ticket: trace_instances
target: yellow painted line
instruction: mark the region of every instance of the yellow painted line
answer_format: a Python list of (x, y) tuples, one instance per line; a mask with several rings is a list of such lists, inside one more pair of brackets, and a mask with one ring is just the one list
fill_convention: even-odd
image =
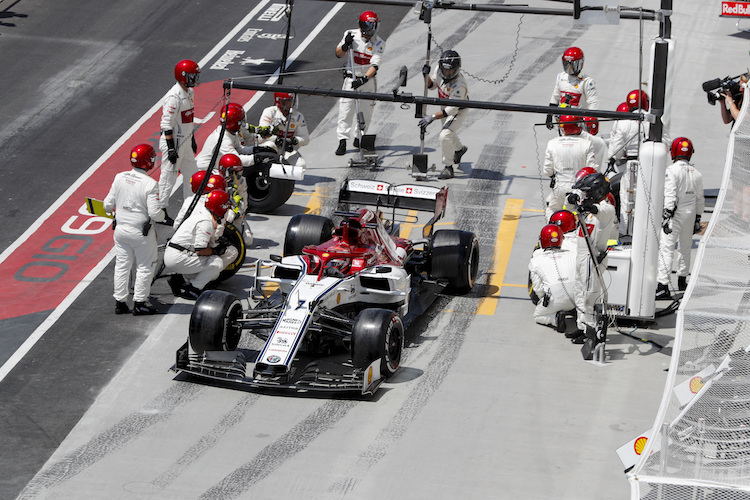
[(485, 284), (493, 288), (497, 288), (497, 292), (492, 295), (481, 298), (477, 310), (477, 314), (484, 315), (494, 315), (503, 285), (503, 281), (509, 260), (522, 209), (523, 199), (508, 199), (505, 205), (501, 222), (498, 231), (495, 244), (495, 251), (488, 275), (488, 279)]
[(535, 209), (525, 208), (520, 211), (528, 212), (543, 213), (545, 212), (545, 210), (541, 209)]
[(527, 288), (528, 286), (528, 284), (513, 284), (503, 283), (502, 287), (512, 287)]
[(321, 211), (321, 194), (318, 187), (316, 187), (314, 192), (310, 195), (311, 197), (307, 204), (305, 213), (315, 215), (319, 215)]
[[(405, 222), (401, 225), (400, 230), (399, 237), (403, 238), (408, 239), (412, 230), (415, 226), (415, 224), (410, 222)], [(418, 214), (418, 210), (409, 210), (406, 216), (407, 220), (417, 220)]]

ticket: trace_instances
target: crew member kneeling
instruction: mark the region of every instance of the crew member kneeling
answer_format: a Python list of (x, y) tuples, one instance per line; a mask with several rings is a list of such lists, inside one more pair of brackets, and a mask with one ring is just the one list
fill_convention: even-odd
[(231, 203), (228, 193), (220, 189), (207, 194), (204, 205), (198, 204), (193, 212), (180, 226), (170, 240), (164, 254), (165, 272), (182, 274), (186, 281), (181, 297), (195, 301), (207, 284), (218, 278), (222, 270), (237, 257), (235, 248), (217, 244), (215, 240), (216, 231)]
[(540, 240), (541, 252), (536, 252), (529, 263), (529, 270), (534, 290), (540, 298), (534, 313), (536, 323), (555, 327), (558, 332), (564, 333), (566, 329), (565, 314), (574, 308), (575, 253), (562, 248), (564, 238), (562, 229), (554, 224), (548, 224), (541, 229)]

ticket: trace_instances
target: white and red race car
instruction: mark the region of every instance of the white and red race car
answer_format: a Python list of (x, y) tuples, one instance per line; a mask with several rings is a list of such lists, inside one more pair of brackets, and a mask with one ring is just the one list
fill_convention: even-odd
[[(472, 289), (478, 273), (479, 250), (477, 237), (473, 233), (459, 230), (433, 230), (434, 223), (444, 216), (448, 190), (412, 184), (396, 185), (370, 180), (345, 180), (339, 195), (339, 210), (333, 215), (342, 219), (337, 227), (330, 218), (305, 214), (292, 217), (286, 231), (283, 255), (257, 261), (253, 294), (255, 306), (246, 308), (234, 294), (216, 290), (206, 291), (199, 297), (191, 314), (188, 340), (177, 352), (177, 362), (171, 369), (210, 379), (260, 388), (281, 388), (302, 391), (337, 391), (373, 394), (382, 382), (399, 369), (404, 343), (404, 329), (428, 308), (441, 292), (466, 293)], [(432, 217), (424, 227), (422, 239), (412, 240), (395, 236), (399, 228), (396, 217), (409, 210), (432, 212)], [(266, 342), (261, 350), (250, 350), (237, 347), (246, 331)], [(393, 217), (386, 219), (381, 209), (390, 209)]]

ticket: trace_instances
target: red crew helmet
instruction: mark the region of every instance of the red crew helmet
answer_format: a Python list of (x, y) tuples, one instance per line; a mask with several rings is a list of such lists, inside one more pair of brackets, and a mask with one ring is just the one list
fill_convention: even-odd
[(575, 182), (576, 182), (589, 175), (597, 173), (597, 172), (594, 168), (590, 167), (584, 167), (577, 172), (575, 176)]
[(230, 170), (238, 173), (243, 171), (243, 166), (240, 157), (235, 154), (230, 153), (222, 156), (219, 162), (218, 170), (224, 175), (228, 175), (227, 174)]
[(571, 212), (567, 210), (559, 210), (550, 216), (549, 224), (552, 224), (558, 226), (565, 233), (572, 231), (577, 227), (577, 221), (575, 215)]
[(643, 91), (635, 89), (637, 90), (633, 90), (627, 94), (626, 101), (629, 111), (639, 108), (643, 109), (645, 111), (649, 111), (649, 98), (647, 94)]
[(379, 19), (376, 13), (372, 11), (363, 11), (359, 18), (359, 25), (362, 35), (367, 37), (371, 37), (375, 35), (378, 29)]
[[(226, 190), (226, 182), (223, 176), (217, 174), (213, 174), (209, 177), (203, 193), (207, 193), (217, 189)], [(206, 171), (199, 171), (192, 175), (190, 180), (191, 188), (193, 193), (197, 192), (206, 175)]]
[(175, 78), (178, 82), (183, 84), (188, 87), (194, 87), (199, 85), (200, 81), (200, 68), (198, 64), (192, 60), (186, 59), (177, 63), (174, 70)]
[(599, 123), (598, 118), (594, 117), (587, 117), (589, 116), (583, 118), (587, 131), (592, 135), (597, 135), (599, 130)]
[(582, 50), (577, 47), (571, 47), (566, 49), (562, 56), (562, 62), (565, 72), (572, 75), (577, 75), (582, 71), (584, 60), (584, 55)]
[(281, 92), (275, 92), (274, 95), (274, 101), (277, 107), (286, 115), (290, 110), (295, 96), (291, 93)]
[(222, 109), (222, 113), (219, 121), (222, 123), (226, 122), (226, 129), (234, 132), (239, 131), (241, 124), (245, 118), (245, 113), (243, 108), (240, 104), (234, 103), (229, 103), (226, 109)]
[(577, 135), (581, 133), (583, 129), (581, 119), (578, 117), (570, 115), (562, 115), (559, 120), (560, 122), (560, 127), (562, 130), (564, 135)]
[(630, 110), (627, 102), (621, 102), (616, 109), (617, 112), (629, 112)]
[(673, 141), (671, 147), (671, 156), (673, 160), (680, 159), (690, 160), (694, 152), (694, 148), (692, 142), (688, 138), (684, 137), (679, 137)]
[(564, 238), (561, 228), (554, 224), (548, 224), (542, 228), (540, 235), (540, 244), (542, 248), (560, 247)]
[(135, 168), (139, 168), (147, 171), (151, 169), (155, 166), (156, 157), (156, 153), (153, 147), (148, 144), (140, 144), (131, 149), (130, 157), (131, 165)]
[(205, 206), (212, 214), (218, 218), (222, 218), (230, 207), (231, 208), (230, 196), (226, 191), (220, 190), (214, 190), (207, 195)]

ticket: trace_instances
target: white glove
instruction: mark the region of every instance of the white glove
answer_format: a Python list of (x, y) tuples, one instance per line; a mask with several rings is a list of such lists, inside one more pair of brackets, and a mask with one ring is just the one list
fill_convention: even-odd
[(231, 223), (235, 220), (236, 214), (237, 213), (233, 210), (231, 209), (226, 211), (225, 219), (227, 223)]

